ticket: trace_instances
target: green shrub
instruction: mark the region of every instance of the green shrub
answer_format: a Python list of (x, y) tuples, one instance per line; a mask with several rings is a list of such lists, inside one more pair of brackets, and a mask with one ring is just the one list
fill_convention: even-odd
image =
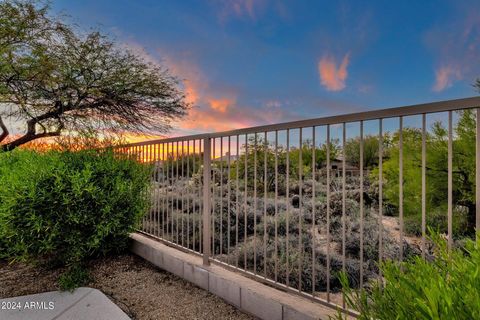
[(133, 231), (148, 207), (149, 168), (131, 160), (116, 158), (110, 150), (100, 153), (93, 151), (71, 152), (50, 152), (41, 154), (30, 151), (17, 150), (0, 155), (0, 257), (12, 260), (39, 261), (60, 266), (65, 266), (72, 275), (63, 277), (66, 283), (79, 284), (76, 280), (85, 278), (79, 270), (88, 258), (122, 250), (126, 247), (129, 233)]
[[(417, 256), (401, 264), (391, 261), (384, 262), (381, 266), (385, 280), (383, 287), (377, 282), (372, 282), (370, 288), (360, 291), (356, 291), (350, 288), (346, 275), (341, 275), (341, 279), (347, 304), (361, 313), (360, 319), (480, 319), (480, 249), (473, 240), (468, 240), (464, 249), (454, 249), (449, 253), (445, 241), (437, 235), (433, 235), (432, 239), (434, 246), (434, 260), (429, 262)], [(337, 318), (342, 320), (342, 315), (338, 314)]]
[[(446, 205), (442, 207), (436, 208), (426, 213), (426, 225), (439, 232), (444, 233), (448, 233), (448, 218)], [(471, 236), (470, 230), (468, 228), (468, 211), (454, 210), (453, 212), (452, 227), (452, 231), (455, 238), (462, 238), (466, 236)], [(404, 225), (406, 234), (421, 236), (422, 232), (421, 225), (422, 218), (421, 214), (414, 215), (405, 217), (405, 221)]]

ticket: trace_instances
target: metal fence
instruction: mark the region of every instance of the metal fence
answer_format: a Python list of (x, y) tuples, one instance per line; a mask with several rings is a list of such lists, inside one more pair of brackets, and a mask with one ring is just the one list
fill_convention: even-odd
[[(454, 204), (454, 142), (460, 134), (455, 129), (464, 110), (471, 110), (469, 114), (474, 122), (474, 163), (473, 192), (475, 196), (473, 213), (476, 228), (480, 228), (480, 111), (480, 98), (470, 98), (380, 110), (213, 133), (135, 143), (115, 148), (116, 152), (127, 154), (154, 166), (151, 194), (152, 206), (143, 221), (141, 232), (176, 247), (202, 256), (205, 266), (212, 262), (244, 273), (258, 280), (301, 295), (330, 306), (346, 307), (341, 297), (338, 271), (345, 272), (354, 286), (363, 287), (367, 282), (382, 278), (377, 263), (385, 259), (403, 260), (407, 255), (429, 255), (427, 229), (433, 215), (428, 207), (430, 196), (427, 181), (430, 173), (427, 161), (428, 146), (436, 144), (428, 122), (445, 123), (445, 134), (438, 143), (446, 146), (446, 169), (444, 173), (446, 181), (446, 213), (435, 213), (436, 219), (445, 220), (449, 249), (454, 245), (453, 223), (464, 215), (465, 208)], [(406, 222), (411, 223), (411, 213), (418, 207), (419, 224), (416, 237), (405, 231)], [(419, 176), (419, 195), (403, 188), (413, 176)], [(418, 164), (404, 172), (405, 162)], [(405, 215), (404, 201), (408, 201), (408, 216)]]

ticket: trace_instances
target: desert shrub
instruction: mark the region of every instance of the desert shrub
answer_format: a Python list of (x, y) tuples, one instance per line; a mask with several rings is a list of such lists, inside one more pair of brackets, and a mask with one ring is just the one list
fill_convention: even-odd
[[(148, 232), (158, 235), (165, 239), (189, 248), (195, 248), (195, 250), (199, 250), (201, 241), (200, 240), (200, 234), (202, 231), (201, 227), (202, 219), (202, 215), (197, 213), (196, 214), (175, 210), (172, 212), (158, 212), (157, 214), (147, 218), (144, 224), (144, 229)], [(166, 220), (162, 220), (164, 216)]]
[[(425, 217), (426, 219), (426, 225), (433, 228), (433, 229), (446, 234), (448, 230), (448, 217), (446, 208), (439, 207), (426, 213)], [(468, 235), (468, 212), (460, 210), (453, 210), (452, 229), (454, 237), (463, 237)], [(414, 215), (405, 217), (404, 224), (406, 233), (417, 236), (421, 236), (422, 232), (421, 227), (421, 214), (416, 214)]]
[[(220, 252), (220, 248), (224, 254), (226, 251), (229, 243), (231, 247), (236, 245), (237, 229), (237, 218), (238, 220), (238, 239), (239, 243), (243, 243), (246, 231), (247, 238), (255, 233), (255, 224), (259, 226), (263, 218), (263, 208), (261, 212), (259, 209), (261, 200), (257, 200), (257, 212), (254, 211), (254, 197), (247, 197), (245, 206), (243, 195), (239, 197), (238, 208), (238, 218), (237, 215), (237, 202), (231, 201), (230, 205), (230, 212), (228, 209), (228, 201), (224, 198), (220, 202), (218, 198), (214, 204), (214, 209), (212, 213), (214, 222), (214, 229), (211, 231), (215, 233), (214, 246), (216, 252)], [(230, 216), (230, 233), (228, 233), (229, 228), (228, 221), (228, 216)], [(220, 237), (222, 239), (222, 249), (220, 244)]]
[(137, 224), (146, 211), (149, 203), (147, 188), (149, 184), (150, 172), (149, 168), (130, 160), (116, 157), (109, 151), (99, 153), (94, 151), (68, 152), (51, 152), (40, 154), (30, 151), (17, 150), (0, 155), (0, 257), (12, 260), (39, 261), (67, 267), (67, 274), (63, 276), (61, 284), (65, 287), (73, 287), (82, 283), (81, 279), (85, 279), (84, 273), (80, 270), (88, 258), (125, 249), (129, 233), (134, 230)]
[[(364, 220), (363, 241), (364, 259), (378, 261), (379, 247), (379, 231), (378, 220), (368, 215)], [(348, 216), (346, 226), (346, 251), (347, 255), (356, 258), (360, 258), (360, 218), (354, 218)], [(388, 235), (382, 225), (383, 233), (383, 243), (384, 255), (390, 254), (394, 251), (399, 251), (394, 246), (398, 246)], [(340, 241), (340, 235), (336, 235), (337, 239)]]
[[(300, 288), (307, 292), (311, 292), (314, 285), (316, 291), (322, 291), (326, 290), (327, 284), (327, 256), (323, 250), (315, 249), (315, 264), (312, 263), (312, 239), (310, 234), (306, 232), (302, 234), (302, 247), (299, 247), (299, 235), (290, 235), (288, 241), (289, 246), (288, 255), (286, 250), (287, 240), (286, 236), (279, 236), (277, 240), (277, 253), (275, 256), (275, 243), (273, 238), (267, 238), (266, 247), (266, 255), (264, 249), (264, 244), (262, 236), (253, 237), (249, 238), (245, 245), (241, 245), (235, 248), (229, 256), (225, 255), (219, 258), (223, 261), (233, 263), (238, 258), (238, 264), (240, 268), (245, 268), (250, 271), (255, 271), (261, 275), (265, 274), (269, 279), (275, 279), (275, 266), (277, 269), (277, 277), (276, 279), (279, 283), (286, 284), (294, 288)], [(343, 267), (343, 263), (341, 255), (332, 250), (330, 257), (331, 275), (330, 280), (331, 290), (336, 291), (341, 289), (340, 280), (337, 276)], [(350, 282), (356, 286), (359, 282), (360, 266), (358, 259), (354, 259), (347, 257), (345, 260), (345, 268), (347, 276)], [(368, 267), (364, 266), (365, 274), (366, 278), (375, 276), (372, 272), (368, 271)]]
[[(361, 314), (359, 319), (480, 319), (480, 313), (480, 252), (480, 247), (472, 240), (467, 240), (465, 248), (448, 251), (446, 241), (435, 234), (431, 239), (434, 244), (434, 259), (429, 262), (417, 256), (399, 264), (390, 260), (383, 263), (381, 267), (385, 280), (383, 286), (377, 282), (372, 282), (371, 287), (360, 291), (353, 290), (350, 286), (346, 275), (342, 274), (341, 279), (346, 300), (349, 307), (358, 310)], [(343, 319), (343, 315), (339, 314), (337, 319)]]

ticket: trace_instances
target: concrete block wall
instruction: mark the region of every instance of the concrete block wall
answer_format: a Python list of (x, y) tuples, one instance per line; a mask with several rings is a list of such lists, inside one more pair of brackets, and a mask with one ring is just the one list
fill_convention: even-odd
[(327, 319), (335, 314), (335, 310), (301, 297), (287, 293), (265, 285), (237, 273), (213, 264), (207, 267), (203, 266), (201, 257), (180, 251), (140, 234), (131, 234), (132, 242), (131, 251), (141, 257), (149, 261), (160, 268), (172, 273), (220, 297), (225, 301), (243, 311), (261, 319), (270, 320), (300, 320)]

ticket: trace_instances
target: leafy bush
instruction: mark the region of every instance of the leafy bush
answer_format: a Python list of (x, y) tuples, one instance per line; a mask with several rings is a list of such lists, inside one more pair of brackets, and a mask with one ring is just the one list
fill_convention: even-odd
[(51, 152), (40, 154), (30, 151), (18, 150), (0, 155), (0, 257), (12, 260), (40, 261), (59, 266), (67, 267), (67, 275), (64, 275), (63, 287), (72, 287), (80, 284), (80, 280), (87, 278), (80, 270), (87, 259), (91, 257), (121, 250), (126, 247), (128, 235), (135, 228), (148, 207), (149, 199), (146, 190), (149, 184), (150, 169), (131, 160), (117, 158), (109, 151), (98, 153), (94, 151), (68, 152)]
[[(434, 261), (427, 261), (418, 256), (400, 264), (390, 260), (381, 265), (385, 281), (383, 288), (379, 282), (372, 282), (370, 289), (356, 291), (350, 288), (346, 275), (341, 275), (341, 279), (347, 304), (361, 313), (360, 319), (480, 319), (480, 249), (473, 240), (468, 240), (463, 249), (454, 249), (449, 253), (445, 241), (435, 234), (432, 238), (434, 245)], [(337, 318), (341, 320), (343, 316), (338, 314)], [(477, 242), (480, 239), (477, 235)]]
[[(448, 218), (446, 206), (442, 206), (426, 213), (426, 225), (442, 233), (448, 233)], [(465, 210), (453, 210), (452, 229), (455, 238), (462, 238), (469, 235), (468, 222), (468, 212)], [(406, 233), (417, 236), (421, 236), (422, 232), (421, 225), (422, 217), (420, 213), (412, 216), (405, 217), (404, 225)]]

